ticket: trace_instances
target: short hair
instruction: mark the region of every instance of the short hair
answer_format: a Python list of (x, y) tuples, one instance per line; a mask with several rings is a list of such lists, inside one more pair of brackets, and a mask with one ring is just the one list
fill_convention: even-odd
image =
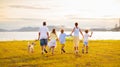
[(65, 32), (63, 31), (65, 30), (61, 29), (61, 33)]
[(43, 22), (43, 26), (47, 25), (46, 24), (46, 22)]
[(88, 33), (88, 30), (85, 30), (85, 33)]
[(78, 23), (76, 21), (75, 26), (78, 26)]

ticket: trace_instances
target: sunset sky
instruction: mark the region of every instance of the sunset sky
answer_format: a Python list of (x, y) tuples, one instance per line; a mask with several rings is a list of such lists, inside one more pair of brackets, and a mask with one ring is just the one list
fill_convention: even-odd
[(80, 27), (83, 28), (110, 28), (114, 27), (115, 24), (119, 22), (117, 18), (120, 18), (120, 0), (0, 0), (0, 28), (5, 29), (17, 29), (23, 27), (31, 26), (33, 27), (37, 27), (41, 25), (43, 21), (46, 21), (47, 23), (47, 25), (63, 25), (67, 27), (72, 27), (74, 26), (74, 22), (78, 22)]

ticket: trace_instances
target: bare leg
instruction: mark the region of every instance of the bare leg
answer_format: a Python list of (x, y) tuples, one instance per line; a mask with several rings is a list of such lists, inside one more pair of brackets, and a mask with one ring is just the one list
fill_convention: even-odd
[(42, 53), (43, 55), (44, 51), (45, 46), (41, 46)]
[(82, 53), (84, 53), (84, 46), (85, 48), (84, 44), (82, 48)]
[(86, 53), (88, 53), (88, 46), (86, 46)]
[(74, 50), (76, 54), (76, 46), (74, 46)]
[(61, 53), (64, 52), (65, 53), (64, 47), (65, 47), (64, 43), (61, 48)]
[(76, 48), (76, 52), (78, 55), (78, 45)]
[(54, 46), (52, 46), (52, 56), (54, 53)]
[(46, 46), (45, 44), (44, 48), (44, 52), (47, 53), (48, 53), (46, 49), (47, 44)]

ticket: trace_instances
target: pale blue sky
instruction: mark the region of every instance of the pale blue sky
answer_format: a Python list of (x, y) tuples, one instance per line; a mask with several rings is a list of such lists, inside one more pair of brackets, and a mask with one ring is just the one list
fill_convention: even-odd
[[(42, 23), (42, 21), (47, 21), (48, 23), (46, 24), (51, 25), (64, 25), (68, 27), (72, 27), (74, 26), (74, 22), (79, 22), (79, 26), (82, 28), (91, 28), (100, 27), (109, 28), (114, 27), (115, 24), (118, 23), (118, 19), (116, 18), (120, 18), (120, 0), (0, 0), (0, 28), (9, 29), (14, 29), (22, 27), (30, 26), (37, 27), (35, 26), (40, 26)], [(93, 18), (94, 19), (89, 19), (89, 18)]]

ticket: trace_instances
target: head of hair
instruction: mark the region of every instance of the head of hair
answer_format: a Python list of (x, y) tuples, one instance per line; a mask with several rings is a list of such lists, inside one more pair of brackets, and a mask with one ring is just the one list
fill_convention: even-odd
[(86, 33), (90, 32), (86, 29), (85, 32)]
[(56, 34), (56, 30), (54, 29), (52, 29), (52, 33)]
[(78, 25), (77, 21), (75, 24), (76, 28)]
[(64, 33), (64, 31), (65, 30), (61, 29), (61, 33)]
[(43, 26), (46, 26), (46, 22), (43, 22)]

